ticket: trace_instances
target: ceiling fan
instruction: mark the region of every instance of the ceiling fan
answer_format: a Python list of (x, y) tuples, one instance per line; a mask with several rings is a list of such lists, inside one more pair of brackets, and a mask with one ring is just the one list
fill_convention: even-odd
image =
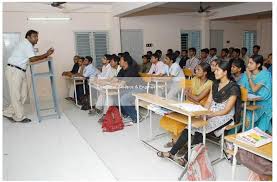
[(79, 10), (81, 10), (89, 8), (89, 6), (77, 6), (77, 8), (71, 8), (73, 7), (77, 5), (78, 5), (78, 3), (74, 4), (65, 2), (53, 2), (49, 4), (51, 7), (58, 8), (62, 10), (61, 12), (64, 13), (73, 13)]
[(211, 6), (209, 6), (203, 7), (202, 2), (200, 2), (200, 4), (199, 8), (198, 13), (208, 13), (211, 11), (207, 10), (211, 8)]
[(50, 4), (52, 7), (61, 8), (59, 9), (63, 9), (66, 7), (61, 5), (67, 3), (65, 2), (53, 2)]

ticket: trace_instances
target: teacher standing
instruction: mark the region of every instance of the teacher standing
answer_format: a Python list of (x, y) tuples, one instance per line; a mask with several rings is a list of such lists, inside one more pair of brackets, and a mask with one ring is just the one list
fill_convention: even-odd
[(26, 71), (28, 62), (35, 62), (46, 58), (54, 52), (54, 48), (50, 48), (45, 54), (36, 56), (34, 50), (34, 46), (38, 41), (38, 32), (34, 30), (29, 30), (26, 34), (24, 40), (17, 45), (13, 51), (11, 56), (8, 60), (8, 63), (5, 69), (5, 75), (8, 82), (11, 103), (8, 107), (3, 110), (3, 116), (14, 122), (19, 122), (26, 123), (32, 121), (26, 117), (24, 113), (24, 109), (23, 105), (27, 97), (27, 84)]

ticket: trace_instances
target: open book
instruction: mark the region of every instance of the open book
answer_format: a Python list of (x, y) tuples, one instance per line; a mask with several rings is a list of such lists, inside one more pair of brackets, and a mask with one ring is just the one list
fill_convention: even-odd
[(200, 105), (193, 104), (189, 103), (180, 103), (176, 104), (171, 104), (172, 106), (177, 107), (183, 110), (190, 112), (205, 111), (207, 111), (207, 109)]
[(255, 147), (259, 147), (271, 142), (272, 142), (272, 136), (264, 132), (257, 127), (254, 128), (245, 132), (241, 133), (237, 135), (236, 140), (244, 143)]

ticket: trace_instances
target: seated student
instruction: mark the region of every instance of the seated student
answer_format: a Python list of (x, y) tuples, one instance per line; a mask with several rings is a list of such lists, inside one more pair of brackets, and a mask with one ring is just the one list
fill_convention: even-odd
[(231, 69), (232, 75), (234, 79), (238, 84), (246, 68), (243, 60), (239, 59), (235, 60), (234, 58), (234, 60), (230, 60), (231, 63), (232, 61), (232, 67)]
[(168, 99), (171, 99), (176, 100), (177, 93), (181, 91), (180, 83), (179, 83), (181, 79), (179, 78), (184, 78), (184, 74), (182, 69), (180, 67), (175, 61), (176, 61), (176, 55), (169, 53), (170, 54), (166, 54), (165, 59), (164, 61), (167, 66), (168, 64), (169, 69), (168, 72), (168, 76), (173, 77), (171, 83), (170, 81), (168, 87), (170, 88), (168, 94)]
[(186, 65), (185, 67), (189, 69), (194, 73), (196, 66), (201, 62), (197, 59), (196, 54), (196, 49), (194, 48), (190, 48), (189, 51), (189, 57), (191, 58), (186, 61)]
[(168, 49), (167, 52), (167, 54), (173, 54), (173, 50), (172, 49)]
[(216, 69), (216, 67), (218, 63), (219, 62), (223, 60), (219, 58), (217, 59), (212, 60), (210, 64), (211, 69), (211, 73), (210, 78), (213, 82), (215, 79), (215, 74), (214, 73)]
[[(100, 93), (100, 94), (97, 99), (95, 106), (95, 108), (91, 108), (90, 112), (88, 113), (91, 115), (97, 114), (101, 114), (103, 111), (103, 115), (99, 120), (100, 124), (102, 122), (104, 118), (109, 106), (113, 105), (113, 97), (111, 96), (110, 95), (108, 99), (109, 103), (106, 103), (106, 97), (105, 93)], [(119, 70), (120, 66), (118, 66), (119, 59), (120, 58), (115, 55), (106, 55), (105, 57), (106, 59), (103, 58), (103, 64), (105, 64), (111, 59), (110, 64), (109, 62), (110, 66), (109, 70), (105, 70), (105, 71), (109, 72), (104, 74), (100, 77), (97, 78), (105, 79), (110, 79), (117, 76), (118, 72), (118, 68)], [(106, 77), (103, 77), (104, 76)]]
[(174, 54), (176, 55), (176, 61), (174, 61), (178, 64), (179, 64), (182, 58), (181, 54), (180, 56), (180, 51), (176, 50)]
[(234, 58), (233, 55), (234, 47), (230, 47), (228, 50), (228, 56), (226, 56), (230, 59)]
[(159, 75), (162, 76), (166, 74), (165, 64), (161, 61), (159, 61), (160, 56), (156, 53), (154, 53), (151, 58), (151, 62), (152, 64), (148, 73), (149, 74)]
[(101, 61), (102, 59), (102, 64), (103, 64), (101, 73), (98, 76), (99, 79), (102, 79), (111, 78), (115, 76), (115, 73), (111, 71), (112, 69), (111, 65), (110, 64), (111, 59), (112, 61), (112, 56), (107, 54), (106, 54), (102, 57)]
[[(83, 71), (83, 73), (81, 76), (79, 73), (75, 75), (77, 76), (84, 77), (87, 79), (94, 77), (98, 77), (96, 76), (101, 73), (100, 72), (93, 64), (92, 65), (93, 59), (91, 56), (86, 56), (84, 62), (82, 63), (86, 66), (85, 67)], [(78, 86), (80, 87), (77, 87), (77, 95), (78, 101), (79, 99), (83, 94), (83, 89), (82, 91), (83, 87), (82, 86)], [(85, 85), (86, 93), (89, 93), (89, 89), (88, 84), (86, 79)]]
[(149, 59), (151, 59), (152, 53), (153, 55), (152, 51), (147, 51), (147, 54), (146, 54)]
[[(196, 70), (196, 74), (194, 78), (192, 80), (192, 87), (191, 89), (187, 89), (185, 90), (186, 98), (187, 100), (197, 104), (200, 104), (204, 106), (206, 101), (207, 101), (211, 88), (212, 84), (212, 82), (210, 79), (211, 72), (211, 68), (209, 64), (204, 62), (197, 65)], [(163, 117), (160, 122), (161, 127), (170, 132), (172, 136), (172, 141), (167, 143), (164, 147), (172, 147), (173, 145), (176, 141), (178, 137), (181, 133), (180, 133), (185, 127), (185, 125), (181, 123), (166, 117)], [(182, 151), (178, 152), (179, 155), (184, 153), (183, 149)]]
[(186, 61), (189, 59), (188, 55), (188, 51), (186, 50), (182, 50), (181, 56), (181, 60), (180, 60), (179, 64), (182, 69), (184, 69), (186, 65)]
[[(241, 110), (241, 102), (240, 97), (241, 99), (240, 87), (235, 83), (237, 82), (232, 81), (231, 70), (231, 66), (229, 62), (224, 61), (220, 61), (217, 66), (215, 74), (217, 81), (213, 82), (212, 88), (205, 106), (207, 108), (211, 111), (207, 117), (208, 124), (206, 127), (206, 134), (220, 129), (226, 125), (233, 120), (238, 121), (240, 120)], [(184, 129), (177, 141), (174, 145), (169, 152), (159, 152), (156, 154), (160, 157), (166, 157), (173, 158), (176, 153), (183, 147), (188, 140), (188, 130)], [(192, 133), (195, 133), (192, 141), (192, 145), (194, 145), (202, 142), (202, 136), (203, 128), (192, 128)], [(185, 165), (187, 161), (187, 156), (177, 161), (181, 165)]]
[(259, 55), (260, 47), (259, 45), (254, 45), (253, 48), (253, 55)]
[(208, 60), (209, 65), (211, 61), (217, 59), (218, 59), (216, 53), (217, 55), (217, 49), (215, 48), (211, 48), (209, 53)]
[(226, 48), (223, 48), (221, 51), (221, 59), (225, 61), (229, 61), (229, 56), (228, 58), (229, 52), (230, 51)]
[(143, 62), (143, 63), (140, 70), (141, 73), (148, 73), (151, 67), (151, 62), (150, 61), (151, 57), (146, 56), (148, 55), (144, 55), (142, 56)]
[(79, 61), (80, 57), (77, 55), (75, 55), (73, 59), (74, 63), (73, 67), (71, 71), (66, 71), (62, 73), (62, 76), (71, 76), (73, 74), (77, 73), (79, 69), (78, 59)]
[[(144, 81), (139, 77), (138, 70), (134, 67), (133, 66), (133, 60), (131, 56), (125, 54), (120, 59), (120, 65), (122, 68), (119, 73), (117, 77), (119, 78), (117, 79), (123, 79), (126, 83), (127, 86), (126, 89), (121, 89), (121, 110), (124, 118), (125, 117), (130, 117), (133, 123), (137, 123), (137, 112), (135, 108), (135, 97), (131, 94), (137, 93), (146, 92), (145, 90)], [(140, 117), (140, 122), (142, 119), (142, 117)]]
[[(255, 102), (257, 103), (255, 104), (262, 107), (255, 111), (254, 124), (254, 126), (258, 126), (261, 130), (271, 132), (271, 125), (270, 121), (272, 117), (272, 82), (271, 75), (268, 71), (264, 70), (262, 70), (263, 61), (263, 57), (260, 55), (256, 54), (252, 56), (251, 56), (248, 63), (246, 71), (243, 75), (239, 83), (248, 90), (248, 93), (257, 95), (263, 98), (261, 99), (263, 100)], [(251, 128), (252, 124), (251, 125), (252, 119), (252, 111), (247, 111), (246, 124), (246, 128), (247, 130)]]
[(159, 60), (162, 60), (162, 51), (160, 50), (156, 50), (155, 53), (156, 54), (159, 56)]
[(201, 51), (200, 62), (198, 63), (207, 62), (208, 64), (209, 60), (208, 56), (209, 54), (209, 49), (205, 48), (206, 49), (201, 49)]
[(245, 65), (248, 65), (248, 62), (249, 58), (247, 54), (247, 48), (246, 47), (242, 47), (241, 50), (241, 59), (244, 61)]
[(264, 60), (264, 65), (271, 74), (272, 74), (272, 53), (270, 53), (267, 58), (265, 62)]
[[(84, 65), (83, 63), (85, 59), (84, 57), (79, 57), (78, 64), (78, 70), (77, 72), (73, 72), (75, 73), (70, 75), (72, 76), (81, 75), (83, 74), (83, 70), (85, 66)], [(69, 93), (67, 94), (70, 96), (65, 99), (70, 100), (74, 101), (74, 85), (72, 80), (71, 79), (66, 83), (69, 85), (67, 85)]]

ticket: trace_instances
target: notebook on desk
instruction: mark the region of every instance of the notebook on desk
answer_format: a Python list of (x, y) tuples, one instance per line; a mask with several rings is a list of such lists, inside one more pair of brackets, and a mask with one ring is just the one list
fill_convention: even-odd
[(207, 111), (207, 109), (200, 105), (193, 104), (187, 103), (179, 103), (177, 104), (170, 104), (173, 106), (189, 112), (194, 112), (203, 111)]

